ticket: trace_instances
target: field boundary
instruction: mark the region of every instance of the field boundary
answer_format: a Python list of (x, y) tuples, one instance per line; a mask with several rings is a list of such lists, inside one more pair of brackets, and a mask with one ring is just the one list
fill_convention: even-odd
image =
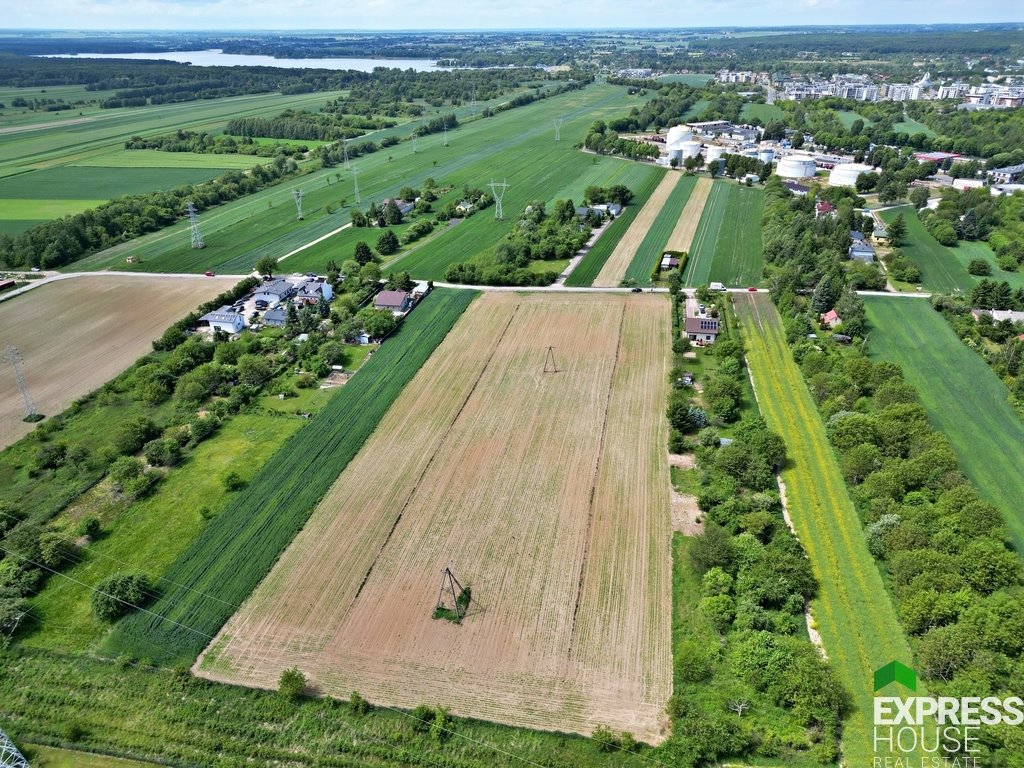
[(593, 287), (618, 287), (634, 259), (644, 239), (671, 193), (684, 177), (682, 174), (666, 174), (652, 193), (631, 224), (628, 230), (624, 233), (597, 276), (592, 282)]
[(706, 176), (700, 176), (667, 243), (666, 250), (684, 252), (689, 252), (694, 234), (713, 186), (713, 180)]

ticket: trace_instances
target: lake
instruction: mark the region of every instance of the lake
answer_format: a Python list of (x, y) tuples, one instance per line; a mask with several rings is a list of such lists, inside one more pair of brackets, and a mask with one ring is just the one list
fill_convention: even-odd
[(113, 54), (97, 53), (61, 54), (45, 56), (51, 58), (92, 59), (164, 60), (203, 66), (263, 66), (283, 68), (313, 68), (337, 70), (354, 70), (369, 72), (376, 67), (384, 67), (425, 71), (445, 71), (451, 68), (438, 66), (431, 59), (375, 59), (353, 58), (319, 58), (299, 59), (279, 58), (263, 55), (226, 54), (219, 49), (196, 51), (179, 51)]

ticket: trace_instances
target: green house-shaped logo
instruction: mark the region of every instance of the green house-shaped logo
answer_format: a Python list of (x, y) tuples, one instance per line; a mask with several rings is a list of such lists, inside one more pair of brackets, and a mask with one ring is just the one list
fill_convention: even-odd
[(917, 684), (916, 671), (898, 661), (895, 660), (880, 668), (874, 672), (874, 690), (876, 691), (893, 682), (898, 682), (910, 690), (916, 692)]

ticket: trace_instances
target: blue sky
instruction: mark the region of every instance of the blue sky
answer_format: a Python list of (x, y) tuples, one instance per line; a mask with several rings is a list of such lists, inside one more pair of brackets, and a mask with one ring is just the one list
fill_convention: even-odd
[(1017, 0), (634, 0), (542, 1), (534, 0), (359, 0), (351, 4), (334, 0), (98, 0), (35, 0), (29, 3), (8, 3), (0, 23), (5, 28), (126, 29), (495, 29), (520, 28), (749, 26), (887, 23), (977, 23), (1024, 20), (1024, 4)]

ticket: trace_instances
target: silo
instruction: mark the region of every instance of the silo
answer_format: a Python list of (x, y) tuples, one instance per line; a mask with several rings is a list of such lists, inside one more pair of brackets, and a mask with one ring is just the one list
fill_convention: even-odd
[(666, 144), (671, 150), (671, 145), (693, 139), (693, 132), (688, 128), (681, 125), (670, 127), (666, 139)]
[(709, 164), (712, 162), (717, 160), (722, 157), (725, 152), (726, 148), (720, 145), (715, 145), (707, 145), (706, 150), (706, 160)]
[(701, 143), (697, 141), (686, 141), (681, 144), (680, 150), (681, 149), (683, 158), (692, 158), (698, 156), (701, 150)]
[(766, 164), (771, 164), (774, 160), (774, 151), (770, 149), (767, 149), (759, 151), (758, 156), (759, 161)]
[(874, 170), (872, 166), (859, 163), (844, 163), (835, 166), (831, 172), (829, 178), (829, 184), (833, 186), (847, 186), (852, 187), (856, 185), (856, 180), (860, 174), (870, 172)]
[(789, 155), (780, 159), (775, 171), (777, 175), (783, 178), (797, 179), (814, 177), (816, 172), (816, 166), (812, 157), (799, 155)]

